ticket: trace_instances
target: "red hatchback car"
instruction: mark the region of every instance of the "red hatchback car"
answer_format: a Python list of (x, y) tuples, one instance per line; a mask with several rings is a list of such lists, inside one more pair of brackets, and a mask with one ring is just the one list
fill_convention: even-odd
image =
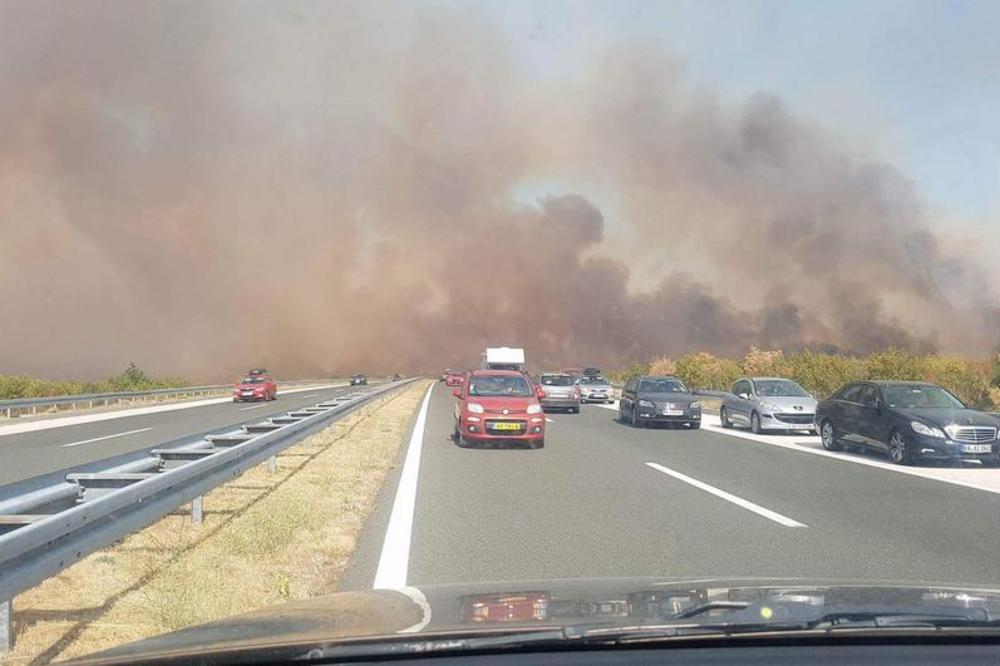
[(252, 374), (246, 376), (234, 386), (233, 402), (275, 400), (277, 396), (277, 388), (275, 380), (269, 375), (265, 374)]
[(455, 441), (460, 445), (473, 445), (494, 442), (522, 442), (535, 449), (544, 446), (545, 427), (546, 421), (535, 388), (525, 375), (517, 371), (495, 370), (477, 370), (469, 373), (463, 385), (454, 389), (453, 394), (458, 400), (455, 407)]
[(446, 385), (450, 387), (461, 386), (464, 382), (464, 374), (457, 372), (449, 372), (446, 376), (445, 381)]

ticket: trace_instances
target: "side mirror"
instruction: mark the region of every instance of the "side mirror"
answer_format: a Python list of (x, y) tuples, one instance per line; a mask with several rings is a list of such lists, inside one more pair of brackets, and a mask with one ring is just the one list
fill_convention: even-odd
[(747, 393), (744, 392), (737, 395), (739, 397), (744, 400), (749, 400), (751, 396)]
[(462, 396), (462, 389), (460, 388), (454, 388), (452, 393), (454, 397), (459, 398), (463, 397)]

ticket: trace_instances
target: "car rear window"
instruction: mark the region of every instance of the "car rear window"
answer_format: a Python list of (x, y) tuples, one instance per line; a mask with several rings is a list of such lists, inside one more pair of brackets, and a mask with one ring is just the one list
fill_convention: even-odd
[(543, 375), (540, 382), (544, 385), (553, 386), (570, 386), (576, 382), (572, 376), (562, 375)]
[(478, 376), (471, 379), (469, 385), (469, 395), (486, 397), (495, 396), (527, 397), (533, 394), (531, 387), (525, 378), (518, 376)]
[(262, 376), (258, 375), (244, 377), (241, 383), (248, 384), (266, 383), (266, 378)]

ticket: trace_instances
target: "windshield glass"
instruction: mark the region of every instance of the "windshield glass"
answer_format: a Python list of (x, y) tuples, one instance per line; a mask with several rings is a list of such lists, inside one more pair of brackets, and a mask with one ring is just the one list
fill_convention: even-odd
[(948, 392), (936, 386), (912, 385), (895, 385), (884, 387), (883, 391), (886, 402), (890, 407), (906, 409), (915, 408), (936, 408), (961, 409), (965, 406)]
[(656, 393), (679, 392), (687, 392), (686, 386), (680, 381), (676, 379), (645, 379), (640, 381), (638, 389), (639, 393)]
[(754, 384), (757, 394), (762, 397), (808, 397), (809, 394), (800, 386), (795, 382), (788, 380), (754, 380)]
[[(731, 597), (717, 581), (857, 581), (874, 591), (858, 604), (915, 599), (878, 586), (901, 582), (1000, 589), (1000, 0), (35, 0), (0, 0), (0, 666), (59, 663), (125, 642), (299, 602), (324, 614), (314, 628), (342, 637), (374, 627), (417, 634), (460, 628), (480, 638), (524, 622), (546, 630), (567, 619), (644, 627), (698, 604), (750, 601), (748, 616), (761, 620), (761, 596)], [(292, 634), (296, 611), (265, 626)], [(326, 595), (378, 589), (326, 607)], [(858, 635), (857, 617), (827, 633)]]
[(492, 396), (527, 397), (533, 395), (532, 387), (525, 378), (520, 376), (489, 376), (473, 376), (469, 382), (469, 396)]

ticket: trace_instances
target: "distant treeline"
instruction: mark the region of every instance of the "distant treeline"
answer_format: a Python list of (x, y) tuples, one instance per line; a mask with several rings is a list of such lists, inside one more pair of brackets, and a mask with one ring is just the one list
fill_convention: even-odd
[(61, 380), (44, 380), (22, 375), (0, 375), (0, 399), (12, 399), (98, 393), (138, 391), (187, 386), (188, 382), (179, 378), (154, 378), (148, 376), (131, 362), (128, 368), (119, 375), (101, 381)]
[(805, 351), (790, 353), (753, 348), (743, 359), (721, 358), (705, 352), (690, 354), (674, 359), (664, 356), (647, 363), (637, 363), (628, 368), (606, 374), (613, 380), (622, 383), (633, 377), (645, 374), (675, 374), (691, 387), (712, 390), (729, 390), (733, 382), (741, 376), (774, 376), (791, 378), (819, 397), (827, 397), (846, 382), (863, 379), (924, 381), (936, 383), (950, 390), (971, 406), (982, 409), (996, 409), (1000, 403), (1000, 353), (989, 359), (973, 359), (960, 356), (915, 354), (895, 348), (865, 356), (835, 355)]

